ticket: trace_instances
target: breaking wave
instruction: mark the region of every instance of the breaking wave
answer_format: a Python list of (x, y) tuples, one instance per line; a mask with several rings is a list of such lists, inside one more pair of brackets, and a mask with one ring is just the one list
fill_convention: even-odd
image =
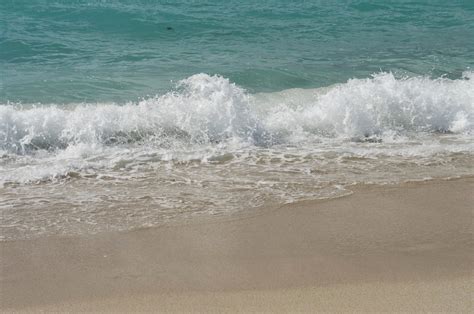
[(237, 140), (250, 145), (267, 146), (277, 143), (292, 144), (324, 138), (341, 138), (360, 139), (381, 137), (387, 134), (403, 135), (417, 132), (470, 133), (473, 127), (474, 97), (474, 74), (468, 71), (462, 79), (454, 80), (442, 78), (434, 79), (419, 77), (398, 79), (389, 73), (381, 73), (367, 79), (352, 79), (345, 83), (325, 88), (305, 90), (295, 89), (275, 93), (251, 95), (224, 77), (197, 74), (179, 82), (176, 90), (163, 95), (124, 105), (112, 104), (28, 105), (17, 105), (9, 104), (0, 106), (0, 148), (9, 153), (24, 154), (38, 150), (56, 150), (79, 144), (98, 145), (115, 145), (137, 143), (151, 143), (155, 145), (172, 147), (176, 145), (217, 143), (230, 140)]
[[(0, 183), (11, 182), (27, 183), (72, 176), (76, 173), (106, 173), (118, 169), (156, 162), (172, 162), (236, 160), (236, 155), (242, 156), (242, 167), (257, 162), (257, 155), (264, 151), (271, 155), (281, 155), (290, 150), (301, 157), (307, 154), (350, 151), (357, 155), (405, 156), (412, 158), (473, 151), (472, 133), (474, 114), (474, 72), (466, 72), (462, 78), (455, 80), (445, 78), (431, 79), (427, 77), (397, 78), (392, 73), (381, 73), (365, 79), (352, 79), (345, 83), (317, 89), (292, 89), (274, 93), (250, 94), (224, 77), (197, 74), (179, 82), (174, 90), (162, 95), (127, 104), (102, 103), (96, 104), (36, 105), (7, 104), (0, 106)], [(446, 133), (455, 137), (443, 142), (435, 137)], [(357, 143), (380, 143), (376, 146), (357, 146)]]

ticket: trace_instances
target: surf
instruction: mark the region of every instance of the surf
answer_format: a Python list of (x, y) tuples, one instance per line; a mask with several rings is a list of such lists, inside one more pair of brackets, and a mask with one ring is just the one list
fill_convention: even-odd
[[(182, 80), (170, 91), (134, 102), (122, 103), (4, 104), (0, 106), (0, 188), (5, 199), (0, 203), (6, 223), (34, 225), (38, 219), (44, 220), (45, 229), (22, 233), (21, 237), (27, 238), (45, 234), (68, 234), (100, 232), (109, 227), (118, 230), (157, 225), (191, 216), (208, 215), (226, 215), (272, 203), (279, 204), (305, 200), (338, 197), (350, 193), (350, 186), (359, 183), (382, 184), (472, 175), (474, 143), (472, 134), (474, 97), (473, 72), (467, 72), (459, 79), (431, 78), (426, 76), (398, 77), (392, 73), (378, 73), (363, 79), (350, 79), (343, 83), (315, 89), (290, 89), (269, 93), (251, 93), (225, 77), (200, 73)], [(70, 220), (64, 221), (53, 208), (69, 208), (67, 216), (78, 220), (77, 230), (70, 229)], [(30, 210), (18, 213), (14, 206), (22, 206)], [(133, 206), (120, 207), (131, 202)]]
[(133, 103), (118, 104), (114, 103), (46, 105), (3, 104), (0, 108), (0, 147), (5, 153), (30, 154), (41, 150), (52, 152), (63, 150), (71, 146), (82, 144), (104, 146), (132, 144), (158, 146), (209, 145), (233, 140), (242, 142), (246, 145), (269, 146), (276, 144), (297, 144), (303, 142), (312, 142), (326, 138), (363, 140), (369, 138), (382, 138), (387, 135), (401, 136), (422, 133), (442, 133), (471, 134), (473, 125), (474, 99), (474, 81), (472, 72), (465, 72), (462, 78), (455, 80), (444, 78), (433, 79), (426, 77), (396, 78), (392, 73), (380, 73), (365, 79), (350, 79), (345, 83), (317, 89), (293, 89), (272, 93), (250, 94), (228, 79), (218, 75), (196, 74), (179, 82), (173, 91)]

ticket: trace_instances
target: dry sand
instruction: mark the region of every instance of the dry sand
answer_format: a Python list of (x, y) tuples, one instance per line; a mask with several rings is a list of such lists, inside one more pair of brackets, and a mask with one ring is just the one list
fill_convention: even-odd
[(256, 216), (196, 223), (180, 226), (153, 228), (123, 233), (114, 233), (83, 237), (54, 237), (25, 241), (1, 242), (0, 311), (73, 311), (113, 311), (208, 312), (377, 311), (418, 311), (473, 312), (473, 228), (474, 178), (456, 180), (406, 184), (395, 186), (357, 186), (353, 195), (335, 200), (301, 202), (276, 209), (260, 209)]

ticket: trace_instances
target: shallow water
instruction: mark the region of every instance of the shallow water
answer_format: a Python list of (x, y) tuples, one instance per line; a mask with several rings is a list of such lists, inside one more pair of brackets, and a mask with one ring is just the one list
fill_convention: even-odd
[(276, 0), (255, 4), (238, 2), (170, 3), (95, 1), (1, 1), (0, 20), (4, 23), (0, 37), (0, 134), (0, 182), (1, 240), (21, 239), (58, 234), (71, 235), (160, 225), (198, 216), (223, 215), (255, 210), (260, 205), (339, 196), (350, 193), (350, 185), (357, 183), (387, 184), (406, 181), (473, 175), (474, 75), (470, 68), (474, 59), (474, 46), (469, 39), (474, 33), (473, 5), (467, 2), (437, 3), (399, 2), (388, 4), (354, 1), (327, 4), (316, 1), (296, 5)]

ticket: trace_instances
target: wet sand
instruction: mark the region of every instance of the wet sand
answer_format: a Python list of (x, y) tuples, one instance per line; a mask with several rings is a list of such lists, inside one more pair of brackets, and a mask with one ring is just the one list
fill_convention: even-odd
[(331, 200), (301, 202), (276, 208), (261, 208), (256, 216), (216, 220), (185, 225), (145, 229), (122, 233), (112, 233), (80, 237), (53, 237), (24, 241), (1, 242), (0, 311), (149, 311), (173, 312), (332, 311), (440, 311), (473, 312), (473, 226), (474, 178), (456, 180), (404, 184), (395, 186), (355, 186), (353, 195)]

